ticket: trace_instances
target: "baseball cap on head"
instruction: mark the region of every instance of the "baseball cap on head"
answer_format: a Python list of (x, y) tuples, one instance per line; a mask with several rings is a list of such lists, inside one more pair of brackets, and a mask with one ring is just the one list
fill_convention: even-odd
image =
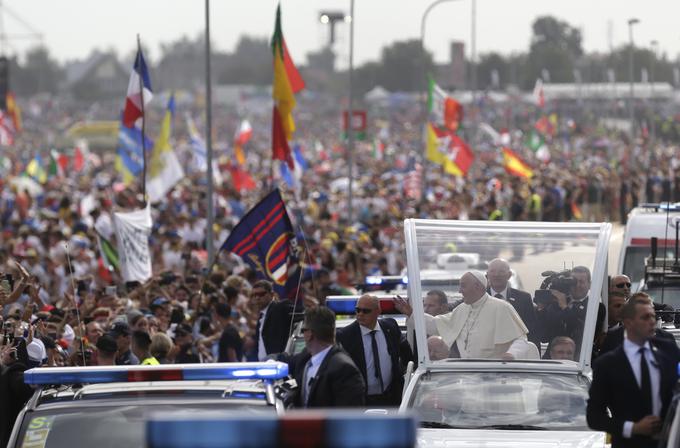
[(165, 305), (169, 303), (168, 299), (164, 297), (158, 297), (152, 301), (150, 307), (151, 309)]
[(129, 326), (126, 322), (118, 321), (113, 323), (109, 332), (113, 337), (123, 336), (129, 336), (131, 332)]

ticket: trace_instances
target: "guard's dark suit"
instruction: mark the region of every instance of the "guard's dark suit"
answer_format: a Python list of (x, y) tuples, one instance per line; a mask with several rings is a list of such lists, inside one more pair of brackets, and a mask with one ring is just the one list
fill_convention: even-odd
[[(309, 389), (307, 404), (307, 408), (334, 407), (361, 407), (365, 405), (365, 395), (366, 387), (363, 377), (354, 363), (347, 353), (337, 346), (333, 346), (328, 353), (321, 364)], [(295, 407), (301, 408), (306, 406), (302, 402), (303, 378), (305, 366), (312, 356), (305, 350), (288, 361), (290, 374), (294, 377), (298, 385), (298, 392), (294, 400)]]
[[(507, 297), (503, 299), (512, 305), (526, 326), (529, 332), (527, 337), (529, 341), (535, 344), (540, 351), (540, 335), (536, 326), (536, 317), (535, 310), (531, 295), (527, 292), (512, 288), (508, 286), (507, 291)], [(491, 294), (490, 288), (487, 292)]]
[[(615, 349), (623, 344), (624, 338), (624, 326), (617, 327), (618, 328), (608, 332), (599, 351), (600, 356)], [(670, 333), (662, 329), (656, 329), (656, 338), (658, 339), (667, 340), (673, 344), (667, 347), (672, 351), (678, 352), (680, 355), (680, 351), (675, 344), (674, 336)]]
[[(386, 385), (384, 395), (387, 404), (398, 406), (401, 402), (401, 398), (404, 382), (404, 370), (405, 364), (401, 361), (402, 335), (397, 323), (393, 318), (380, 318), (378, 322), (387, 342), (387, 348), (390, 356), (392, 367), (391, 365), (392, 380), (390, 385)], [(356, 321), (346, 327), (337, 331), (337, 340), (348, 353), (360, 371), (367, 384), (367, 371), (363, 341), (359, 323)]]
[[(302, 319), (302, 314), (295, 314), (294, 311), (293, 303), (288, 300), (272, 301), (269, 306), (265, 315), (264, 325), (262, 329), (262, 336), (265, 349), (267, 354), (275, 354), (283, 352), (287, 343), (291, 326), (291, 319), (297, 321)], [(257, 354), (257, 348), (259, 345), (259, 319), (255, 335), (255, 357)]]
[[(649, 448), (657, 446), (657, 441), (643, 436), (623, 437), (623, 424), (627, 421), (636, 422), (644, 417), (640, 404), (643, 400), (641, 392), (622, 344), (615, 349), (606, 353), (595, 360), (593, 368), (593, 381), (590, 388), (586, 412), (587, 421), (590, 428), (600, 431), (605, 431), (612, 435), (612, 448)], [(667, 341), (650, 340), (654, 355), (660, 374), (660, 393), (662, 401), (661, 419), (663, 419), (668, 408), (672, 394), (672, 389), (678, 378), (677, 371), (677, 362), (670, 357), (666, 348)]]

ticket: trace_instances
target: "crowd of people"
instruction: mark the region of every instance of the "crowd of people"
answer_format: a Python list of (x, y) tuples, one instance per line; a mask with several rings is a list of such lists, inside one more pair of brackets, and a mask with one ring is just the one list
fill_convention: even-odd
[[(226, 170), (216, 186), (214, 244), (218, 248), (244, 213), (275, 185), (281, 187), (299, 238), (304, 241), (303, 263), (315, 272), (315, 281), (296, 304), (276, 299), (270, 283), (261, 280), (247, 264), (228, 253), (219, 253), (213, 271), (207, 272), (206, 242), (207, 212), (205, 174), (193, 166), (194, 154), (184, 122), (175, 119), (175, 148), (186, 169), (186, 176), (161, 202), (152, 205), (153, 228), (150, 240), (154, 276), (143, 283), (127, 283), (104, 263), (99, 237), (113, 239), (112, 212), (137, 208), (143, 203), (138, 183), (125, 184), (115, 169), (115, 153), (89, 152), (83, 170), (50, 174), (38, 190), (24, 187), (25, 167), (40, 150), (55, 145), (58, 135), (78, 120), (109, 118), (106, 107), (78, 108), (65, 101), (33, 99), (26, 109), (24, 132), (16, 138), (16, 149), (4, 149), (0, 187), (0, 260), (3, 345), (0, 353), (5, 372), (11, 375), (19, 366), (118, 365), (261, 360), (282, 351), (291, 329), (291, 314), (311, 325), (305, 335), (320, 354), (332, 346), (329, 313), (317, 310), (329, 294), (354, 293), (367, 274), (398, 275), (406, 268), (402, 220), (407, 217), (462, 219), (625, 221), (626, 213), (639, 202), (680, 201), (680, 159), (676, 148), (658, 142), (630, 141), (621, 133), (583, 126), (560, 128), (549, 142), (552, 159), (540, 160), (524, 146), (521, 132), (509, 132), (509, 144), (533, 167), (533, 178), (519, 178), (505, 171), (499, 149), (479, 135), (475, 137), (475, 162), (465, 178), (454, 177), (429, 164), (418, 168), (421, 145), (418, 109), (409, 104), (369, 110), (374, 138), (356, 143), (352, 220), (348, 221), (346, 144), (337, 125), (338, 103), (321, 95), (302, 100), (296, 113), (298, 131), (295, 138), (309, 167), (287, 184), (271, 160), (269, 145), (269, 108), (215, 108), (216, 141), (228, 142), (241, 117), (247, 114), (254, 130), (242, 169), (254, 178), (254, 187), (237, 189)], [(412, 347), (395, 340), (393, 326), (376, 328), (379, 312), (374, 299), (366, 298), (357, 316), (358, 326), (338, 336), (350, 355), (336, 355), (338, 372), (353, 364), (369, 392), (360, 394), (362, 403), (395, 404), (401, 371), (412, 355)], [(573, 356), (580, 341), (568, 331), (574, 307), (538, 308), (517, 290), (518, 298), (513, 303), (520, 318), (512, 330), (535, 345), (551, 341), (549, 356)], [(487, 273), (494, 298), (501, 288), (505, 265), (497, 262)], [(452, 342), (445, 333), (431, 336), (432, 356), (442, 356), (442, 341), (450, 351)], [(406, 181), (419, 168), (425, 181), (420, 192)], [(464, 351), (486, 353), (485, 349), (462, 339), (457, 346)], [(230, 144), (217, 145), (221, 167), (231, 153)], [(149, 113), (151, 134), (162, 111), (158, 107)], [(313, 361), (294, 371), (301, 378), (318, 365)], [(532, 122), (526, 116), (521, 125), (527, 134)], [(507, 347), (496, 355), (505, 356), (515, 350)], [(359, 340), (365, 349), (352, 353)], [(370, 326), (382, 336), (364, 330)], [(501, 118), (491, 124), (502, 128)]]

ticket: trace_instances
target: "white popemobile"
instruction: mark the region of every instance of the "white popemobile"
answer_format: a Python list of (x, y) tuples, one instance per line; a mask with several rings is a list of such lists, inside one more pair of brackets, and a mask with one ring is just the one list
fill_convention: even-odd
[[(605, 447), (607, 434), (588, 430), (585, 411), (591, 371), (590, 364), (601, 297), (606, 297), (607, 256), (611, 224), (472, 221), (409, 220), (404, 223), (408, 268), (408, 295), (412, 311), (408, 324), (414, 323), (418, 350), (417, 369), (408, 371), (401, 412), (415, 412), (421, 420), (417, 445), (425, 447)], [(473, 304), (463, 303), (447, 315), (434, 319), (424, 314), (422, 299), (430, 286), (417, 274), (437, 264), (437, 254), (450, 252), (450, 242), (464, 238), (468, 243), (467, 250), (513, 260), (510, 266), (532, 297), (541, 296), (538, 306), (541, 313), (553, 313), (548, 317), (570, 316), (564, 331), (548, 335), (544, 329), (541, 348), (526, 340), (524, 325), (512, 306), (513, 297), (503, 303), (481, 291), (482, 298)], [(434, 361), (428, 352), (428, 337), (432, 332), (440, 334), (450, 357), (438, 355)], [(558, 358), (557, 341), (566, 341), (567, 350), (559, 354), (560, 359), (545, 359), (549, 340), (553, 340), (553, 356)], [(569, 274), (574, 266), (590, 275), (590, 285), (585, 284)], [(534, 290), (546, 285), (546, 277), (559, 278), (537, 295)], [(485, 281), (483, 276), (478, 273), (469, 275), (472, 282)], [(546, 314), (540, 314), (537, 325), (544, 323)], [(579, 286), (585, 293), (577, 298)], [(480, 346), (491, 344), (488, 350)], [(580, 301), (583, 296), (593, 298)]]

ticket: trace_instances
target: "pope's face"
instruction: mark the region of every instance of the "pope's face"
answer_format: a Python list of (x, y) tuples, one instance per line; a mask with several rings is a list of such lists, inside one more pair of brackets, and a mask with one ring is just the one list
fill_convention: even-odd
[(473, 303), (482, 297), (485, 293), (485, 289), (479, 281), (470, 273), (466, 273), (461, 277), (460, 284), (460, 293), (462, 294), (464, 302), (469, 304)]

